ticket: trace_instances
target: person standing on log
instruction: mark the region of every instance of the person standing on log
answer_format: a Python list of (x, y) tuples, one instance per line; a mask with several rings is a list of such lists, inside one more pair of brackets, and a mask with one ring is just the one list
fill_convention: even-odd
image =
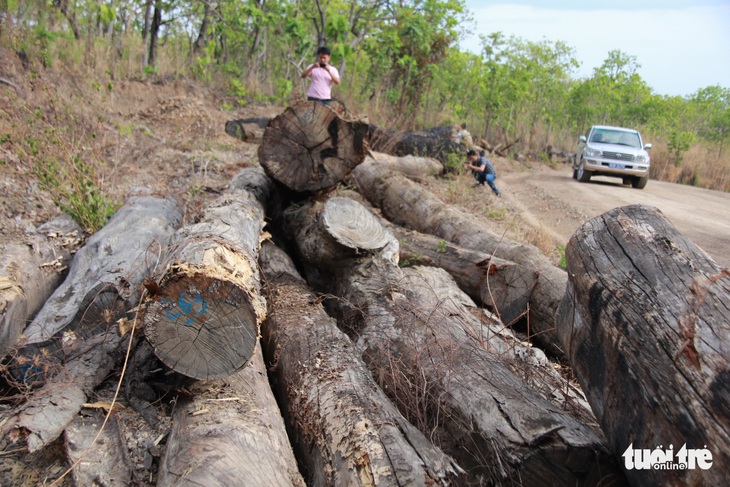
[(340, 85), (340, 78), (338, 70), (329, 63), (331, 55), (330, 49), (325, 46), (320, 46), (317, 51), (318, 62), (311, 64), (299, 75), (303, 79), (308, 77), (312, 80), (307, 94), (308, 100), (317, 102), (329, 106), (331, 99), (331, 89), (333, 84)]
[(467, 151), (467, 160), (465, 167), (471, 170), (477, 180), (477, 185), (482, 185), (486, 182), (497, 196), (502, 195), (494, 182), (496, 178), (496, 170), (490, 161), (483, 155), (480, 156), (474, 149)]

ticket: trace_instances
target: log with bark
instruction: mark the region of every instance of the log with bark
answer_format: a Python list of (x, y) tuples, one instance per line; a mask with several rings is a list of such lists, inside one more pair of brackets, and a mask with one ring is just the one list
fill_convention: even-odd
[(304, 482), (299, 472), (277, 404), (269, 385), (260, 347), (257, 342), (250, 366), (235, 372), (227, 378), (215, 381), (198, 381), (189, 388), (195, 397), (178, 403), (173, 418), (173, 424), (159, 471), (157, 487), (186, 486), (226, 487), (249, 485), (273, 487), (305, 487)]
[(62, 215), (40, 226), (37, 230), (24, 234), (21, 241), (6, 242), (0, 243), (0, 357), (4, 356), (15, 343), (22, 331), (64, 278), (73, 254), (82, 243), (82, 229), (67, 215)]
[(258, 339), (259, 325), (266, 313), (266, 305), (260, 289), (257, 259), (261, 233), (264, 226), (264, 209), (270, 182), (260, 168), (247, 168), (237, 175), (228, 191), (209, 204), (200, 220), (196, 223), (182, 227), (174, 236), (160, 273), (146, 282), (150, 297), (144, 314), (145, 334), (159, 359), (170, 368), (189, 377), (207, 380), (225, 377), (245, 366), (251, 357)]
[(455, 126), (443, 126), (412, 132), (401, 132), (379, 128), (371, 124), (370, 128), (371, 136), (371, 147), (377, 151), (398, 156), (405, 156), (410, 155), (433, 158), (444, 164), (455, 154), (462, 158), (467, 151), (455, 141)]
[(328, 107), (317, 102), (307, 101), (288, 108), (280, 115), (270, 121), (265, 131), (258, 153), (260, 162), (268, 176), (296, 192), (314, 192), (336, 186), (348, 176), (352, 169), (363, 161), (368, 147), (368, 124), (360, 120), (345, 120)]
[(170, 238), (182, 221), (182, 210), (177, 201), (169, 198), (131, 197), (100, 230), (90, 237), (84, 246), (75, 255), (70, 265), (68, 276), (47, 301), (18, 341), (19, 348), (10, 367), (19, 380), (29, 383), (43, 382), (46, 377), (66, 361), (89, 350), (84, 340), (100, 334), (116, 334), (116, 322), (123, 318), (131, 319), (133, 310), (139, 303), (142, 283), (159, 263), (160, 257)]
[(259, 259), (268, 282), (271, 310), (263, 328), (262, 339), (272, 372), (272, 379), (299, 457), (304, 460), (304, 468), (309, 485), (345, 486), (396, 485), (449, 485), (459, 470), (447, 456), (402, 416), (377, 385), (356, 351), (350, 339), (338, 329), (335, 321), (327, 315), (318, 299), (298, 273), (288, 256), (271, 242), (265, 242)]
[(567, 279), (565, 271), (552, 264), (540, 251), (533, 246), (516, 242), (492, 232), (484, 220), (459, 208), (446, 204), (427, 189), (397, 173), (380, 168), (372, 164), (362, 164), (352, 173), (360, 190), (372, 204), (381, 209), (384, 216), (394, 223), (425, 233), (429, 233), (464, 247), (517, 263), (530, 272), (537, 272), (537, 281), (529, 299), (528, 334), (551, 353), (560, 356), (564, 355), (554, 325), (554, 315), (561, 300)]
[(225, 132), (229, 135), (242, 141), (254, 143), (255, 142), (260, 142), (263, 138), (264, 131), (271, 118), (249, 118), (245, 119), (228, 120), (225, 125)]
[(708, 449), (712, 456), (712, 468), (660, 469), (654, 468), (626, 470), (633, 485), (722, 485), (730, 477), (730, 378), (730, 271), (720, 267), (703, 251), (676, 230), (656, 208), (633, 205), (614, 209), (584, 224), (571, 238), (565, 250), (569, 278), (565, 295), (557, 314), (557, 326), (575, 372), (615, 453), (638, 466), (641, 460), (630, 450), (665, 451), (674, 447), (668, 461), (678, 464), (680, 449)]
[(447, 271), (454, 279), (460, 288), (476, 301), (486, 306), (497, 315), (502, 322), (508, 325), (512, 325), (525, 315), (538, 275), (535, 271), (510, 261), (504, 260), (486, 253), (461, 247), (429, 234), (425, 234), (391, 224), (388, 228), (398, 239), (400, 246), (400, 260), (411, 265), (422, 265), (439, 267)]
[(443, 172), (444, 167), (438, 160), (428, 157), (422, 157), (411, 155), (406, 155), (400, 157), (384, 153), (376, 152), (371, 151), (365, 159), (364, 163), (371, 163), (392, 170), (399, 172), (414, 180), (421, 180), (429, 176), (437, 176)]
[[(406, 417), (423, 430), (439, 438), (446, 452), (452, 455), (468, 472), (470, 480), (498, 484), (541, 485), (595, 485), (602, 478), (623, 478), (596, 424), (588, 424), (592, 417), (587, 404), (573, 387), (561, 378), (539, 350), (521, 344), (505, 332), (501, 323), (480, 311), (443, 270), (431, 268), (400, 269), (397, 264), (397, 242), (384, 227), (377, 229), (377, 220), (363, 206), (344, 198), (331, 198), (324, 203), (315, 202), (284, 212), (306, 267), (308, 277), (322, 289), (337, 296), (335, 307), (351, 322), (344, 327), (358, 340), (374, 376)], [(380, 235), (376, 246), (370, 236)]]

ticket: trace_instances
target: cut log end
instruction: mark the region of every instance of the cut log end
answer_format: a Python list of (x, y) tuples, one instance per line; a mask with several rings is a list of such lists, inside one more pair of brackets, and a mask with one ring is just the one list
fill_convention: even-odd
[(160, 360), (175, 371), (195, 379), (208, 380), (223, 378), (245, 366), (252, 356), (258, 337), (258, 320), (247, 293), (236, 285), (200, 274), (189, 276), (177, 276), (165, 284), (164, 289), (149, 305), (145, 317), (145, 334)]
[(334, 197), (327, 200), (322, 213), (322, 217), (324, 225), (330, 235), (341, 244), (353, 249), (372, 250), (380, 250), (393, 240), (393, 237), (377, 219), (377, 218), (362, 205), (354, 200), (342, 197)]
[(305, 102), (289, 108), (270, 122), (265, 131), (259, 151), (259, 161), (269, 176), (295, 191), (303, 192), (316, 191), (333, 187), (344, 179), (352, 169), (363, 161), (366, 153), (369, 130), (367, 123), (362, 121), (349, 121), (342, 119), (333, 111), (324, 105), (314, 102)]

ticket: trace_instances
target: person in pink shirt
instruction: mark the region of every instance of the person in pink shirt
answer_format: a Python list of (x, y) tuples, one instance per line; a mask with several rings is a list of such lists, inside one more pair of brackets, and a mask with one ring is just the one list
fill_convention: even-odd
[(301, 78), (311, 78), (311, 84), (307, 94), (308, 100), (318, 102), (323, 104), (329, 106), (331, 99), (331, 89), (333, 84), (340, 85), (340, 79), (338, 70), (329, 63), (331, 55), (330, 49), (324, 46), (318, 48), (317, 53), (318, 62), (310, 65), (300, 74)]

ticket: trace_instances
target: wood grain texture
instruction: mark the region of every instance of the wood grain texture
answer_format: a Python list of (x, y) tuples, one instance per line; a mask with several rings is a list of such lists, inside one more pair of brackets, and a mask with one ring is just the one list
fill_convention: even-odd
[(272, 309), (262, 329), (262, 339), (272, 372), (272, 379), (299, 457), (303, 459), (309, 485), (328, 486), (401, 486), (450, 485), (460, 470), (453, 461), (404, 418), (378, 386), (349, 338), (337, 328), (335, 320), (328, 316), (317, 297), (299, 275), (288, 256), (271, 242), (266, 242), (261, 252), (260, 261), (268, 282)]
[(264, 133), (263, 140), (259, 148), (259, 162), (270, 177), (297, 192), (312, 192), (333, 187), (344, 180), (354, 168), (363, 161), (367, 150), (368, 138), (368, 124), (360, 120), (351, 121), (342, 119), (331, 109), (319, 103), (307, 101), (288, 108), (280, 115), (270, 121)]
[(267, 195), (268, 180), (258, 167), (243, 170), (227, 193), (210, 203), (199, 221), (183, 227), (175, 234), (161, 274), (152, 286), (154, 290), (144, 314), (145, 333), (159, 359), (173, 370), (193, 378), (208, 380), (225, 377), (246, 365), (252, 354), (258, 339), (259, 325), (266, 313), (266, 303), (260, 292), (259, 273), (256, 262), (264, 219), (263, 203)]
[(685, 443), (688, 448), (708, 448), (714, 456), (711, 469), (661, 470), (628, 470), (627, 475), (635, 485), (720, 485), (730, 476), (730, 456), (726, 447), (730, 442), (730, 271), (720, 268), (708, 255), (682, 234), (655, 208), (639, 205), (632, 205), (614, 209), (586, 223), (573, 235), (566, 249), (569, 279), (566, 294), (557, 313), (557, 325), (575, 372), (616, 455), (621, 455), (632, 444), (635, 449), (669, 448), (670, 443), (676, 453)]

